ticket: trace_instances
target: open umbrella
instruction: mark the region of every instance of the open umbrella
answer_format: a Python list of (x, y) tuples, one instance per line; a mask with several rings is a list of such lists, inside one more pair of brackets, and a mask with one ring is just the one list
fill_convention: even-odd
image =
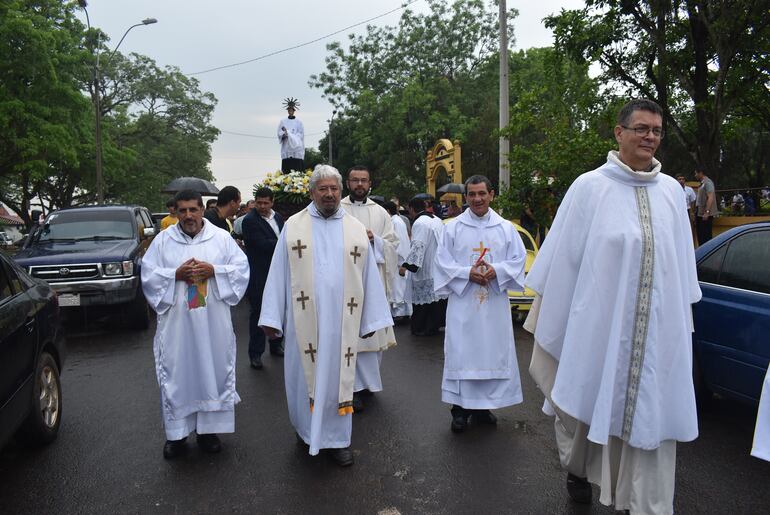
[(433, 200), (433, 196), (427, 193), (418, 193), (413, 197), (414, 199)]
[(164, 187), (161, 191), (161, 193), (176, 193), (180, 191), (189, 190), (195, 191), (203, 195), (211, 196), (219, 194), (219, 189), (214, 186), (210, 181), (196, 177), (181, 177), (173, 180)]
[(439, 188), (437, 191), (440, 194), (452, 193), (461, 194), (465, 194), (465, 188), (463, 184), (452, 183), (448, 183)]

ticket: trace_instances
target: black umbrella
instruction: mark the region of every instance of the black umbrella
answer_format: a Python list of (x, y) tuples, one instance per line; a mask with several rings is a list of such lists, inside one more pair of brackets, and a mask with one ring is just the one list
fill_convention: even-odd
[(196, 191), (202, 195), (212, 196), (219, 194), (219, 189), (215, 187), (212, 183), (204, 179), (196, 177), (181, 177), (173, 180), (164, 187), (161, 191), (161, 193), (175, 193), (186, 190)]
[(433, 200), (433, 196), (427, 193), (418, 193), (413, 197), (414, 199)]
[(463, 184), (452, 183), (448, 183), (439, 188), (437, 191), (440, 194), (452, 193), (463, 194), (465, 193), (465, 188)]

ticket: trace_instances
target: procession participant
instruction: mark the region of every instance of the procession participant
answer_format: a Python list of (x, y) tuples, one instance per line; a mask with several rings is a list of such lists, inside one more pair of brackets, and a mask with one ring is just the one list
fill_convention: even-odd
[[(399, 269), (394, 276), (391, 303), (391, 313), (395, 321), (402, 320), (412, 315), (412, 308), (411, 303), (407, 302), (405, 297), (406, 287), (406, 279), (405, 274), (406, 270), (399, 266)], [(393, 201), (387, 201), (384, 205), (385, 209), (390, 214), (394, 229), (399, 242), (396, 251), (398, 259), (397, 263), (402, 263), (407, 259), (410, 248), (410, 241), (406, 226), (398, 213), (398, 207)]]
[(524, 326), (535, 336), (530, 373), (548, 400), (543, 411), (556, 413), (555, 432), (562, 465), (567, 471), (567, 491), (575, 502), (590, 503), (593, 483), (600, 486), (600, 502), (634, 514), (672, 514), (677, 441), (692, 441), (698, 434), (692, 367), (692, 304), (701, 298), (696, 272), (692, 239), (682, 189), (675, 179), (660, 172), (661, 164), (653, 157), (663, 135), (661, 107), (649, 100), (632, 100), (620, 110), (614, 132), (620, 151), (610, 151), (606, 164), (577, 178), (565, 195), (549, 234), (524, 282), (539, 295)]
[(688, 212), (688, 216), (692, 214), (692, 209), (696, 201), (697, 196), (694, 190), (690, 186), (686, 185), (686, 180), (684, 175), (679, 174), (675, 176), (677, 180), (683, 189), (685, 196), (685, 202), (686, 208)]
[(496, 425), (497, 419), (490, 410), (521, 403), (523, 398), (516, 355), (508, 290), (523, 291), (524, 269), (527, 253), (520, 236), (514, 226), (489, 207), (494, 195), (491, 182), (484, 176), (474, 175), (465, 182), (465, 195), (470, 208), (448, 223), (438, 250), (433, 274), (436, 293), (448, 296), (447, 325), (445, 332), (442, 401), (452, 405), (452, 432), (465, 431), (469, 416), (476, 422)]
[(340, 207), (342, 179), (338, 171), (329, 165), (317, 165), (311, 176), (309, 186), (312, 203), (287, 221), (279, 238), (268, 275), (259, 323), (270, 339), (284, 334), (286, 343), (284, 373), (289, 415), (299, 439), (309, 446), (309, 453), (316, 456), (321, 449), (331, 449), (332, 458), (341, 466), (352, 465), (353, 459), (350, 444), (352, 428), (352, 402), (355, 377), (358, 336), (369, 337), (377, 330), (392, 326), (389, 308), (365, 227)]
[(173, 198), (166, 201), (166, 206), (169, 214), (161, 220), (160, 229), (162, 231), (175, 224), (178, 222), (178, 218), (176, 216), (176, 204)]
[(712, 238), (713, 218), (719, 214), (718, 205), (716, 201), (714, 182), (708, 177), (703, 169), (697, 169), (694, 174), (696, 179), (701, 183), (696, 196), (696, 211), (695, 216), (697, 240), (699, 245), (702, 245)]
[(757, 416), (751, 455), (770, 462), (770, 368), (769, 368), (764, 379)]
[(252, 212), (256, 206), (256, 202), (255, 199), (251, 199), (246, 203), (241, 205), (241, 209), (239, 210), (239, 214), (236, 218), (233, 224), (233, 229), (232, 233), (234, 237), (238, 239), (242, 239), (243, 235), (243, 231), (242, 226), (245, 216)]
[[(393, 297), (393, 283), (398, 272), (398, 259), (396, 248), (399, 242), (394, 230), (391, 218), (385, 209), (368, 198), (371, 187), (370, 173), (366, 167), (358, 165), (351, 168), (348, 173), (347, 184), (349, 195), (341, 200), (341, 205), (344, 210), (363, 224), (366, 229), (370, 244), (385, 291), (387, 300), (391, 301)], [(380, 372), (383, 351), (396, 345), (395, 335), (391, 327), (387, 327), (377, 332), (373, 337), (358, 342), (358, 355), (356, 363), (356, 380), (354, 390), (353, 407), (356, 412), (364, 411), (363, 395), (383, 390)]]
[(440, 242), (443, 226), (438, 218), (426, 211), (426, 204), (424, 200), (419, 198), (413, 198), (409, 203), (409, 213), (413, 217), (412, 226), (412, 235), (409, 254), (401, 265), (411, 273), (407, 277), (406, 293), (408, 301), (412, 304), (413, 312), (411, 318), (411, 334), (418, 336), (428, 336), (438, 334), (440, 328), (443, 324), (443, 306), (440, 298), (434, 290), (433, 269), (436, 252)]
[[(250, 336), (248, 350), (251, 368), (259, 370), (263, 368), (261, 357), (266, 347), (265, 334), (258, 324), (265, 285), (275, 247), (284, 224), (282, 216), (273, 210), (273, 191), (268, 187), (260, 187), (255, 194), (255, 208), (245, 216), (242, 225), (243, 238), (251, 272), (249, 286), (247, 293), (250, 304), (249, 329)], [(271, 355), (283, 358), (282, 338), (274, 338), (269, 341)]]
[(287, 110), (288, 116), (280, 121), (277, 130), (277, 135), (281, 149), (281, 154), (282, 162), (281, 169), (284, 174), (288, 173), (293, 170), (297, 171), (304, 170), (304, 157), (305, 153), (304, 138), (304, 127), (301, 121), (295, 117), (295, 113), (299, 108), (300, 102), (293, 97), (289, 97), (284, 100), (283, 107)]
[(229, 219), (237, 212), (240, 206), (241, 199), (241, 195), (239, 190), (233, 186), (226, 186), (219, 191), (217, 196), (216, 205), (211, 208), (206, 210), (203, 214), (204, 218), (210, 222), (215, 226), (228, 232), (228, 234), (232, 232), (232, 225)]
[(222, 446), (216, 433), (234, 433), (234, 405), (241, 401), (235, 389), (236, 342), (231, 319), (230, 306), (236, 305), (245, 293), (249, 279), (249, 269), (246, 257), (231, 237), (203, 219), (203, 203), (200, 193), (182, 190), (175, 198), (179, 223), (170, 227), (154, 238), (142, 260), (141, 279), (144, 294), (149, 304), (157, 313), (157, 329), (154, 341), (154, 351), (166, 437), (163, 454), (168, 460), (184, 453), (186, 437), (193, 431), (197, 431), (197, 443), (205, 452), (219, 452)]

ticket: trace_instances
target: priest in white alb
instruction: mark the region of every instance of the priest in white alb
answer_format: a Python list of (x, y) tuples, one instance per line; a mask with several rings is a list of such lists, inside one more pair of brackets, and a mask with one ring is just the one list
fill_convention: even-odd
[(298, 437), (308, 447), (310, 455), (317, 455), (321, 449), (330, 449), (332, 458), (341, 466), (352, 465), (353, 457), (350, 447), (352, 428), (352, 405), (359, 337), (371, 337), (375, 331), (392, 326), (389, 308), (365, 226), (340, 207), (342, 179), (337, 170), (327, 165), (317, 165), (311, 176), (309, 186), (312, 203), (287, 221), (276, 246), (266, 284), (259, 323), (268, 337), (285, 336), (285, 356), (284, 373), (289, 415)]
[(474, 175), (465, 182), (466, 198), (469, 208), (447, 224), (437, 253), (433, 275), (436, 292), (448, 297), (444, 350), (444, 365), (441, 389), (442, 401), (452, 405), (452, 432), (464, 432), (470, 418), (474, 423), (496, 424), (497, 418), (490, 410), (522, 403), (523, 398), (514, 342), (512, 317), (507, 291), (523, 291), (526, 250), (515, 227), (489, 207), (494, 195), (491, 182), (484, 176)]
[[(371, 187), (370, 171), (365, 167), (359, 165), (351, 168), (348, 173), (347, 183), (349, 195), (341, 200), (341, 205), (344, 210), (363, 224), (370, 242), (370, 250), (374, 256), (387, 299), (391, 302), (395, 287), (393, 283), (398, 270), (397, 255), (398, 238), (395, 233), (391, 218), (385, 209), (368, 198)], [(354, 390), (353, 407), (356, 412), (364, 411), (364, 396), (383, 390), (380, 372), (383, 351), (396, 345), (394, 330), (387, 326), (368, 339), (360, 339), (358, 343), (358, 355), (356, 363), (356, 378)]]
[(700, 300), (691, 233), (682, 189), (675, 179), (661, 172), (661, 164), (653, 157), (663, 135), (663, 110), (654, 102), (642, 99), (629, 102), (620, 110), (614, 132), (620, 151), (610, 151), (606, 164), (577, 178), (567, 191), (549, 233), (527, 277), (526, 284), (538, 294), (524, 327), (535, 334), (530, 373), (546, 397), (544, 412), (555, 415), (555, 432), (561, 463), (567, 472), (567, 492), (574, 502), (591, 503), (593, 483), (600, 487), (599, 501), (632, 514), (673, 514), (676, 455), (676, 441), (694, 441), (698, 431), (692, 372), (692, 304)]
[(157, 379), (160, 387), (162, 412), (167, 441), (162, 452), (168, 460), (185, 452), (187, 436), (195, 430), (198, 444), (206, 452), (219, 452), (222, 445), (216, 433), (234, 433), (234, 405), (241, 401), (235, 389), (236, 341), (229, 307), (236, 305), (246, 292), (249, 280), (249, 267), (247, 258), (230, 234), (204, 219), (202, 196), (195, 191), (182, 191), (174, 197), (178, 222), (156, 236), (143, 257), (141, 275), (143, 291), (148, 302), (157, 313), (157, 328), (154, 344)]
[(398, 213), (398, 206), (392, 201), (386, 201), (383, 206), (390, 215), (398, 241), (396, 249), (398, 269), (394, 271), (392, 295), (390, 299), (392, 316), (397, 323), (399, 319), (408, 318), (412, 313), (412, 304), (406, 301), (406, 288), (407, 284), (406, 275), (406, 270), (399, 265), (405, 262), (409, 254), (410, 248), (410, 240), (407, 225)]

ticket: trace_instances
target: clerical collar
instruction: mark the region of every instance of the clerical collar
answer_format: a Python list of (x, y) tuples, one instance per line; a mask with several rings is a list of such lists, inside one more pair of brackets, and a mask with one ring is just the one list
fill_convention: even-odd
[(351, 197), (350, 199), (352, 204), (354, 204), (358, 205), (358, 204), (362, 205), (366, 203), (368, 199), (368, 197), (366, 197), (362, 200), (355, 200)]
[(481, 216), (477, 216), (470, 208), (468, 209), (470, 216), (471, 214), (472, 218), (478, 221), (486, 222), (490, 220), (491, 216), (491, 209), (488, 209), (486, 213)]
[(288, 119), (292, 119), (292, 120), (296, 118), (294, 115), (290, 115), (289, 117), (288, 115)]
[(651, 164), (651, 168), (646, 171), (636, 171), (632, 169), (620, 159), (620, 156), (618, 151), (613, 150), (608, 153), (608, 160), (617, 166), (633, 178), (642, 181), (651, 181), (656, 180), (656, 177), (661, 168), (661, 164), (657, 159), (653, 158)]

